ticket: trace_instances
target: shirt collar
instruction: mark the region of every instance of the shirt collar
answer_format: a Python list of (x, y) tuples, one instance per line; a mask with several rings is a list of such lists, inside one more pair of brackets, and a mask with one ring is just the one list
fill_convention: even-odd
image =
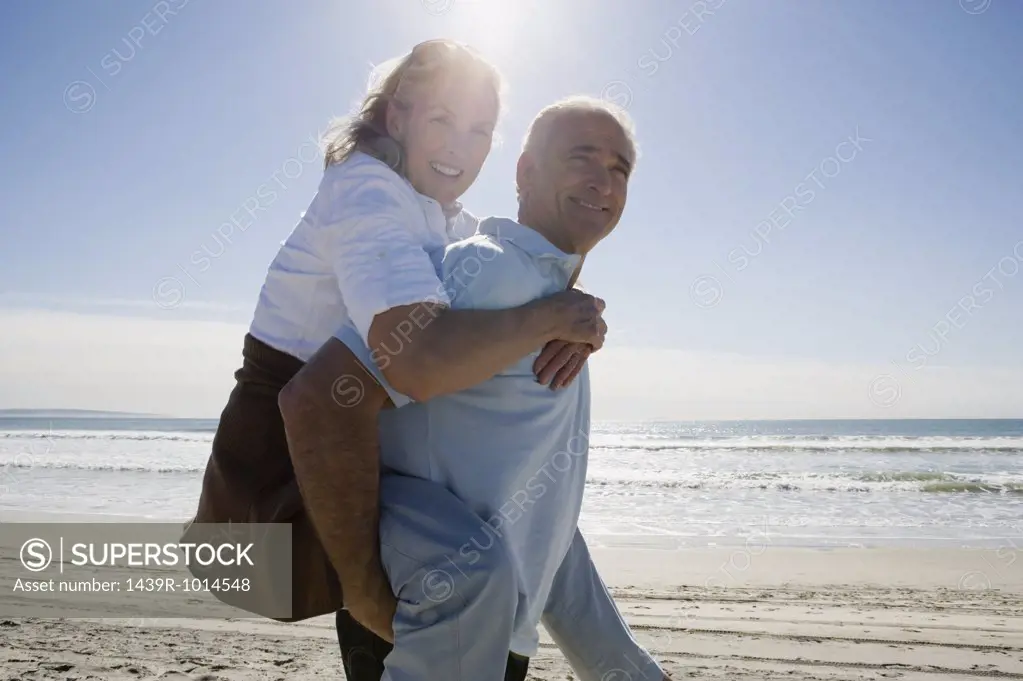
[(485, 234), (514, 243), (517, 247), (536, 257), (555, 260), (569, 271), (573, 271), (581, 261), (581, 255), (567, 253), (558, 248), (539, 232), (508, 218), (494, 217), (488, 217), (481, 221), (478, 228), (478, 233)]
[(449, 221), (455, 218), (463, 211), (462, 203), (457, 200), (446, 206), (442, 206), (442, 210)]
[(463, 210), (462, 203), (457, 200), (447, 205), (443, 205), (439, 202), (431, 197), (416, 192), (422, 203), (440, 211), (444, 218), (448, 230), (451, 230), (456, 221), (459, 217)]

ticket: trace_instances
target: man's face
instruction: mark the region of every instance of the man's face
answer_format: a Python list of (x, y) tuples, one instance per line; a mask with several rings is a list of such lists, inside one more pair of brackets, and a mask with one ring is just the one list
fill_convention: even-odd
[(628, 181), (634, 161), (634, 151), (621, 125), (605, 112), (580, 110), (563, 112), (553, 121), (542, 147), (524, 155), (519, 167), (519, 182), (523, 218), (529, 225), (543, 230), (554, 243), (563, 250), (584, 254), (612, 231), (619, 221), (626, 203)]

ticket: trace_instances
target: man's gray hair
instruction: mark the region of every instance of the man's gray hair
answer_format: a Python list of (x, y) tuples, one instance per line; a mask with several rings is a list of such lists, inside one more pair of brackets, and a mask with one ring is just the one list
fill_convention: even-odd
[(635, 135), (635, 126), (631, 117), (624, 108), (600, 98), (584, 95), (573, 95), (552, 103), (540, 111), (529, 126), (524, 139), (523, 152), (541, 149), (545, 146), (550, 132), (558, 118), (566, 113), (577, 112), (599, 112), (610, 116), (620, 124), (633, 151), (633, 165), (638, 160), (639, 150)]

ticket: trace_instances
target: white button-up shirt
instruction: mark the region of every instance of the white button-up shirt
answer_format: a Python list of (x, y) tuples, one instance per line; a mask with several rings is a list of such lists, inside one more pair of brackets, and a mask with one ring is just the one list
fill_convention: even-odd
[(449, 301), (430, 254), (476, 232), (476, 218), (462, 210), (449, 219), (438, 201), (417, 193), (410, 183), (380, 161), (359, 151), (346, 161), (326, 168), (318, 189), (305, 213), (270, 265), (250, 326), (250, 334), (269, 345), (305, 361), (350, 320), (367, 344), (370, 324), (376, 315), (394, 307), (432, 301), (448, 305)]

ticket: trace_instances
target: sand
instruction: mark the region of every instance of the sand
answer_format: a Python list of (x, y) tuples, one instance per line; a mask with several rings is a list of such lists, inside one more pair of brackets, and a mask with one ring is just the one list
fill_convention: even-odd
[[(799, 549), (752, 543), (728, 549), (665, 549), (640, 538), (594, 549), (594, 559), (638, 638), (650, 648), (673, 678), (752, 679), (916, 679), (1023, 678), (1023, 554), (1010, 545), (988, 550), (944, 549)], [(5, 617), (0, 609), (0, 679), (70, 680), (89, 679), (227, 679), (240, 681), (343, 678), (331, 616), (293, 624), (251, 619), (28, 620)], [(531, 662), (529, 679), (574, 679), (562, 656), (545, 635), (540, 652)]]

